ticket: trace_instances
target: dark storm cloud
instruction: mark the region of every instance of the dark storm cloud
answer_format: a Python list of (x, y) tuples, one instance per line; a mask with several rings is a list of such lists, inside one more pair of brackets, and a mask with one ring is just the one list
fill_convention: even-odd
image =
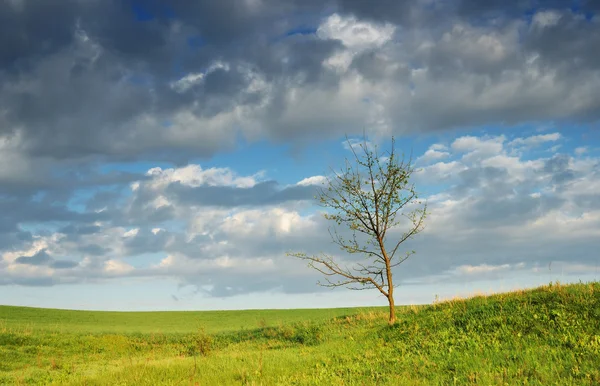
[[(455, 233), (452, 237), (445, 237), (441, 235), (430, 235), (416, 239), (411, 245), (418, 253), (401, 265), (397, 271), (397, 277), (401, 280), (411, 281), (415, 278), (421, 278), (432, 275), (439, 275), (462, 266), (476, 266), (485, 264), (495, 266), (506, 264), (513, 265), (524, 263), (524, 268), (529, 269), (535, 266), (547, 267), (552, 261), (561, 261), (566, 263), (595, 265), (598, 257), (589, 251), (594, 248), (595, 241), (593, 237), (584, 237), (577, 239), (562, 238), (558, 235), (537, 240), (531, 237), (514, 239), (510, 240), (505, 237), (499, 237), (497, 233), (482, 227), (470, 235), (469, 239), (457, 238)], [(478, 280), (478, 275), (475, 275), (462, 280)], [(464, 248), (466, 243), (470, 244), (468, 248)], [(435, 264), (431, 263), (435, 258)], [(440, 281), (445, 282), (446, 278)]]
[(79, 263), (69, 260), (55, 260), (44, 249), (31, 256), (19, 256), (15, 261), (16, 263), (37, 266), (47, 266), (51, 268), (58, 269), (68, 269), (76, 267)]
[(0, 276), (0, 285), (19, 285), (35, 287), (45, 287), (52, 286), (56, 284), (60, 284), (61, 280), (57, 277), (20, 277)]
[[(172, 237), (172, 233), (164, 230), (160, 231), (155, 234), (148, 229), (139, 229), (136, 235), (124, 238), (124, 244), (127, 254), (132, 256), (145, 253), (151, 253), (164, 251), (167, 244)], [(183, 242), (183, 239), (178, 241)]]
[[(14, 221), (15, 223), (22, 222), (48, 222), (52, 221), (65, 222), (91, 222), (106, 218), (106, 215), (102, 213), (81, 213), (70, 210), (67, 206), (61, 205), (46, 205), (33, 201), (25, 202), (14, 200), (2, 200), (0, 203), (0, 211), (3, 215), (0, 219), (0, 223), (9, 224)], [(25, 208), (21, 207), (20, 204), (25, 204)]]
[(572, 1), (568, 0), (490, 0), (486, 1), (468, 0), (457, 1), (458, 6), (457, 9), (459, 14), (467, 17), (480, 16), (510, 16), (514, 17), (528, 15), (536, 11), (552, 9), (563, 10), (572, 10), (590, 16), (590, 14), (600, 9), (599, 3), (595, 0), (576, 0)]
[(600, 194), (592, 194), (586, 193), (584, 194), (577, 195), (576, 199), (579, 205), (582, 210), (590, 210), (592, 211), (596, 210), (600, 210)]
[(482, 226), (491, 226), (495, 227), (512, 225), (519, 226), (540, 217), (552, 210), (559, 208), (564, 204), (565, 200), (555, 197), (549, 197), (543, 196), (539, 198), (530, 197), (528, 194), (519, 194), (513, 197), (491, 197), (485, 196), (482, 198), (474, 200), (470, 205), (470, 210), (465, 219), (468, 222)]
[(86, 209), (89, 210), (101, 210), (101, 209), (115, 206), (122, 195), (121, 192), (115, 191), (101, 191), (95, 193), (86, 203)]
[(272, 28), (275, 16), (281, 15), (281, 3), (269, 1), (266, 6), (259, 5), (259, 9), (251, 10), (252, 2), (236, 2), (227, 0), (218, 2), (204, 1), (177, 1), (172, 4), (173, 11), (185, 24), (194, 28), (200, 36), (210, 44), (227, 44), (241, 37), (245, 37), (249, 39), (268, 28)]
[[(103, 173), (89, 172), (87, 168), (81, 168), (78, 172), (61, 170), (60, 175), (43, 175), (39, 178), (34, 177), (27, 185), (4, 183), (0, 185), (0, 233), (17, 231), (20, 224), (47, 224), (60, 225), (59, 232), (65, 234), (69, 240), (76, 239), (80, 236), (100, 232), (101, 227), (92, 223), (96, 221), (102, 221), (119, 220), (118, 213), (116, 206), (121, 195), (119, 189), (133, 181), (145, 180), (147, 176), (131, 173), (115, 172)], [(95, 189), (108, 187), (116, 191), (104, 191), (96, 192), (92, 198), (85, 202), (86, 211), (73, 210), (72, 204), (84, 204), (83, 199), (76, 196), (83, 189)], [(31, 234), (27, 232), (19, 232), (20, 237), (28, 237), (31, 242)], [(0, 238), (0, 247), (5, 245)]]
[(4, 194), (22, 200), (37, 194), (43, 194), (43, 200), (54, 202), (66, 202), (76, 189), (108, 188), (113, 189), (133, 182), (148, 179), (144, 174), (117, 171), (101, 172), (93, 169), (99, 165), (95, 163), (83, 165), (73, 161), (62, 163), (42, 158), (34, 157), (27, 160), (32, 163), (30, 168), (26, 170), (20, 170), (16, 164), (19, 160), (9, 161), (6, 166), (13, 175), (6, 178), (0, 177), (0, 195)]
[(94, 256), (103, 256), (111, 252), (112, 250), (111, 248), (103, 247), (97, 244), (87, 244), (89, 245), (84, 245), (78, 246), (78, 250), (84, 253), (84, 254), (88, 254)]
[(560, 186), (574, 179), (575, 175), (574, 171), (569, 168), (570, 157), (566, 155), (562, 154), (557, 154), (545, 162), (544, 167), (544, 171), (551, 174), (553, 183)]
[(135, 195), (129, 207), (120, 219), (126, 223), (133, 225), (155, 224), (174, 219), (176, 218), (175, 208), (171, 205), (164, 205), (157, 207), (150, 203), (157, 198), (157, 194), (153, 190), (141, 188), (135, 192)]
[[(13, 248), (33, 240), (31, 232), (21, 230), (19, 226), (35, 224), (37, 227), (41, 224), (61, 225), (59, 232), (75, 236), (99, 232), (99, 227), (89, 224), (95, 221), (109, 220), (109, 213), (79, 212), (72, 210), (66, 204), (43, 200), (39, 201), (34, 198), (24, 197), (13, 198), (0, 196), (0, 249)], [(44, 228), (35, 230), (36, 235), (47, 235), (50, 231)]]
[[(260, 116), (269, 131), (266, 135), (283, 140), (313, 135), (316, 131), (303, 125), (278, 120), (278, 113), (287, 107), (283, 94), (290, 79), (305, 85), (313, 83), (335, 89), (340, 77), (321, 65), (341, 44), (337, 40), (323, 41), (308, 33), (286, 37), (286, 33), (301, 25), (318, 26), (323, 17), (335, 11), (365, 19), (443, 32), (437, 19), (441, 14), (450, 21), (463, 16), (467, 22), (479, 23), (478, 18), (494, 13), (507, 20), (527, 18), (527, 13), (547, 9), (557, 9), (566, 14), (558, 25), (525, 32), (522, 45), (527, 52), (539, 52), (550, 67), (570, 60), (571, 68), (584, 66), (589, 69), (597, 67), (598, 24), (570, 15), (571, 2), (496, 1), (480, 2), (469, 0), (422, 5), (409, 1), (390, 1), (367, 2), (356, 0), (289, 2), (271, 0), (262, 2), (212, 1), (139, 2), (119, 1), (86, 2), (74, 0), (52, 4), (24, 0), (3, 3), (0, 7), (0, 81), (0, 104), (7, 110), (0, 130), (13, 133), (18, 127), (23, 138), (20, 148), (27, 153), (59, 159), (82, 159), (93, 155), (127, 159), (143, 156), (156, 159), (173, 157), (179, 148), (193, 155), (209, 156), (232, 143), (236, 129), (233, 125), (190, 141), (181, 140), (168, 128), (173, 115), (182, 110), (191, 111), (197, 117), (211, 118), (241, 106), (255, 107), (267, 103)], [(519, 55), (494, 63), (483, 61), (484, 54), (461, 60), (450, 46), (433, 50), (424, 59), (408, 51), (408, 60), (425, 60), (430, 70), (443, 80), (461, 68), (485, 75), (523, 60)], [(466, 123), (463, 116), (471, 114), (478, 123), (505, 115), (506, 111), (469, 111), (463, 108), (453, 118), (451, 109), (436, 112), (428, 125), (413, 125), (417, 127), (438, 128)], [(204, 72), (216, 60), (227, 62), (231, 69), (219, 69), (206, 73), (203, 82), (178, 93), (169, 84), (190, 73)], [(386, 65), (369, 56), (359, 55), (354, 65), (375, 81)], [(271, 85), (271, 100), (263, 93), (249, 90), (250, 78), (237, 65), (252, 69)], [(595, 104), (565, 114), (587, 113), (589, 119), (596, 119)], [(512, 122), (531, 117), (531, 113), (513, 111)], [(569, 72), (560, 77), (567, 84), (579, 75)], [(593, 6), (593, 1), (580, 5), (581, 12)], [(539, 111), (526, 104), (526, 111)], [(150, 117), (154, 123), (143, 123)]]
[(21, 264), (38, 265), (36, 266), (42, 265), (46, 265), (53, 260), (51, 257), (45, 250), (42, 250), (31, 256), (21, 256), (16, 259), (16, 262)]
[(507, 169), (492, 167), (482, 167), (478, 168), (471, 168), (458, 172), (459, 183), (452, 188), (452, 193), (458, 196), (464, 195), (478, 189), (484, 188), (488, 191), (493, 192), (498, 195), (505, 195), (512, 192), (513, 186), (508, 180), (509, 175)]
[[(33, 236), (30, 232), (26, 231), (20, 231), (17, 229), (2, 229), (2, 225), (0, 222), (0, 250), (14, 249), (18, 250), (23, 246), (33, 241)], [(0, 266), (2, 261), (0, 258)]]
[(38, 60), (70, 44), (73, 38), (73, 28), (77, 19), (78, 9), (76, 1), (66, 0), (61, 2), (33, 1), (3, 1), (0, 5), (0, 80), (2, 70), (13, 71), (20, 67), (29, 67), (31, 60)]
[[(260, 96), (244, 95), (249, 79), (235, 67), (240, 63), (249, 63), (269, 77), (273, 71), (281, 70), (281, 60), (277, 53), (285, 52), (294, 54), (285, 70), (290, 75), (299, 72), (308, 73), (307, 81), (318, 79), (316, 67), (332, 50), (319, 47), (333, 47), (332, 42), (309, 42), (305, 44), (284, 44), (281, 50), (273, 50), (265, 41), (285, 31), (289, 24), (281, 12), (290, 10), (288, 6), (274, 3), (255, 12), (243, 12), (244, 5), (237, 2), (176, 2), (167, 7), (146, 10), (152, 17), (148, 20), (137, 20), (139, 9), (153, 4), (114, 1), (100, 2), (71, 2), (49, 9), (37, 2), (24, 2), (22, 7), (13, 7), (5, 3), (0, 10), (0, 15), (12, 22), (4, 25), (2, 58), (12, 58), (11, 62), (27, 61), (28, 65), (4, 74), (4, 87), (0, 88), (0, 101), (7, 111), (7, 123), (0, 130), (13, 132), (17, 126), (25, 136), (21, 149), (33, 154), (58, 158), (78, 158), (90, 155), (109, 155), (113, 157), (132, 157), (152, 150), (155, 157), (183, 145), (167, 135), (165, 127), (139, 127), (135, 120), (148, 114), (166, 122), (171, 114), (182, 108), (192, 109), (198, 116), (213, 116), (241, 104), (253, 104), (260, 101)], [(204, 72), (209, 63), (219, 59), (231, 62), (231, 70), (218, 69), (207, 74), (202, 85), (187, 93), (176, 93), (168, 84), (189, 72)], [(281, 17), (283, 24), (262, 39), (253, 38), (271, 30), (272, 23), (264, 23)], [(188, 42), (196, 35), (208, 44), (196, 49)], [(190, 144), (196, 151), (212, 153), (216, 150)], [(12, 23), (17, 23), (20, 27), (9, 29)]]
[(484, 1), (472, 0), (461, 0), (451, 1), (435, 0), (428, 2), (421, 2), (406, 0), (385, 0), (374, 2), (367, 2), (359, 0), (338, 0), (336, 3), (339, 11), (350, 13), (360, 18), (389, 22), (396, 24), (409, 25), (416, 23), (425, 23), (428, 27), (455, 16), (468, 21), (497, 23), (510, 19), (526, 17), (537, 11), (550, 9), (567, 10), (572, 10), (588, 15), (600, 9), (599, 3), (594, 0), (575, 1), (563, 0), (491, 0)]
[(16, 239), (20, 241), (31, 241), (33, 238), (31, 232), (27, 231), (20, 231), (15, 234)]
[(366, 19), (386, 22), (390, 22), (394, 24), (409, 24), (413, 19), (412, 17), (417, 7), (414, 1), (406, 0), (384, 0), (373, 2), (367, 2), (359, 0), (338, 0), (337, 5), (340, 12), (352, 14), (357, 17)]
[(600, 65), (600, 53), (596, 50), (590, 50), (591, 47), (598, 47), (600, 43), (600, 24), (596, 21), (588, 20), (585, 16), (562, 10), (556, 14), (557, 21), (551, 25), (539, 26), (534, 26), (525, 37), (524, 45), (527, 51), (539, 53), (548, 67), (557, 67), (562, 71), (579, 71), (587, 69), (598, 69)]
[(51, 268), (58, 269), (69, 269), (78, 266), (78, 263), (74, 261), (66, 260), (55, 260), (49, 265)]
[[(385, 59), (374, 50), (368, 50), (356, 56), (353, 60), (351, 66), (353, 68), (360, 72), (365, 78), (373, 82), (379, 81), (382, 73), (385, 73), (389, 68), (389, 59)], [(393, 78), (400, 83), (408, 83), (410, 74), (410, 69), (408, 65), (403, 64), (393, 71), (394, 73)]]
[(596, 12), (600, 11), (600, 3), (596, 0), (583, 0), (582, 3), (582, 8), (588, 11), (589, 12)]
[[(456, 2), (456, 9), (459, 15), (466, 17), (477, 17), (520, 16), (524, 14), (525, 12), (533, 10), (539, 3), (537, 0), (490, 0), (486, 1), (468, 0), (460, 0)], [(548, 6), (552, 6), (551, 3), (557, 4), (562, 2), (552, 0), (546, 1)], [(563, 6), (566, 3), (562, 1)]]
[(69, 224), (69, 225), (59, 229), (58, 232), (68, 235), (87, 235), (97, 233), (101, 231), (101, 227), (97, 225), (82, 224), (82, 225)]

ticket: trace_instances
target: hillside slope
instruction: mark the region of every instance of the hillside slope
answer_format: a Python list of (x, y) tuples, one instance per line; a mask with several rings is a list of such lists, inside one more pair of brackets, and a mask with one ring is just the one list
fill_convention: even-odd
[[(120, 333), (92, 330), (57, 331), (28, 320), (22, 327), (12, 318), (10, 323), (0, 321), (0, 384), (212, 384), (345, 384), (433, 385), (440, 384), (478, 384), (487, 385), (520, 384), (600, 384), (600, 283), (566, 285), (553, 284), (536, 289), (399, 309), (399, 323), (387, 327), (384, 310), (368, 310), (324, 320), (307, 313), (301, 321), (269, 321), (267, 310), (255, 325), (239, 330), (210, 333), (199, 324), (193, 326), (195, 332), (167, 331), (156, 333), (134, 332)], [(161, 318), (178, 318), (181, 313), (162, 313)], [(47, 310), (38, 310), (41, 319)]]

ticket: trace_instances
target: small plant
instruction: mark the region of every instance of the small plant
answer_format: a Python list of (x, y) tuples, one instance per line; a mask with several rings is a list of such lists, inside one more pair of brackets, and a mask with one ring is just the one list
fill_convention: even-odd
[(294, 333), (290, 339), (294, 342), (309, 346), (314, 345), (321, 343), (323, 336), (321, 327), (315, 324), (303, 323), (295, 326)]
[(267, 320), (265, 318), (261, 318), (258, 322), (258, 327), (262, 329), (264, 329), (269, 326), (268, 325)]
[(211, 335), (207, 333), (203, 327), (200, 327), (186, 346), (185, 354), (189, 356), (194, 356), (199, 355), (204, 356), (208, 356), (214, 348), (214, 339)]
[(200, 328), (197, 333), (196, 338), (196, 343), (199, 355), (206, 356), (213, 350), (214, 340), (212, 336), (206, 333), (204, 328)]

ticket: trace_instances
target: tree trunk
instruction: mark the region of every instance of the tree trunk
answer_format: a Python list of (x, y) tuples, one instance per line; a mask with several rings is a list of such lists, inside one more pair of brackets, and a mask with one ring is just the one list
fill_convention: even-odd
[(393, 295), (393, 288), (390, 288), (389, 295), (388, 294), (389, 310), (389, 324), (392, 325), (395, 323), (396, 319), (395, 311), (395, 307)]
[(395, 304), (393, 294), (394, 290), (390, 260), (384, 247), (383, 242), (380, 237), (380, 240), (379, 244), (381, 248), (385, 260), (388, 291), (387, 296), (389, 304), (389, 324), (392, 325), (396, 322), (395, 309)]

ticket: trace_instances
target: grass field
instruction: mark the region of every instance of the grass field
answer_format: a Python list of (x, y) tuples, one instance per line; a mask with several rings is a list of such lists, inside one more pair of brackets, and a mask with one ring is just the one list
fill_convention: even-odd
[(543, 385), (600, 385), (600, 282), (571, 285), (553, 284), (536, 289), (462, 300), (458, 299), (426, 306), (398, 308), (398, 324), (387, 326), (385, 308), (360, 309), (228, 311), (216, 312), (108, 312), (70, 311), (0, 306), (0, 384), (151, 385), (219, 385), (223, 384), (272, 385), (359, 385), (370, 384), (393, 385), (434, 385), (461, 384), (504, 385), (522, 384)]

